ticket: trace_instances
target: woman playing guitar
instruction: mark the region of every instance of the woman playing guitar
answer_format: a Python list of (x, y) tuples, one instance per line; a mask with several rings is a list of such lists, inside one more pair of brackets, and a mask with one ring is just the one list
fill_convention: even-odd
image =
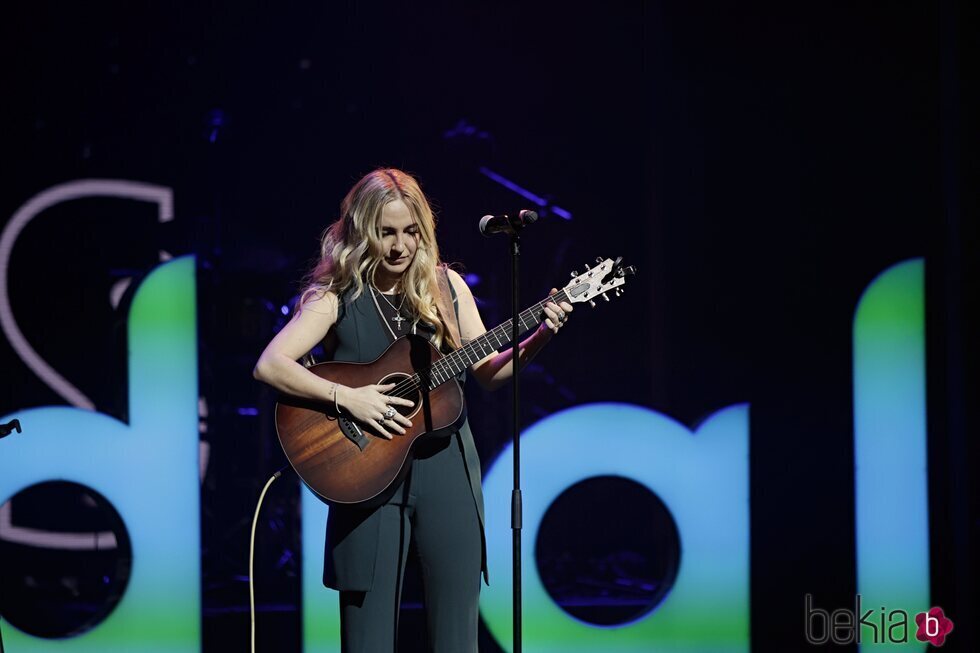
[[(312, 373), (297, 361), (323, 341), (332, 360), (364, 364), (379, 358), (397, 337), (411, 333), (426, 337), (441, 352), (455, 349), (487, 332), (472, 295), (462, 278), (440, 262), (433, 211), (414, 178), (396, 169), (377, 169), (359, 180), (341, 203), (341, 217), (324, 232), (319, 263), (313, 268), (292, 320), (268, 344), (255, 367), (254, 376), (294, 399), (328, 407), (376, 437), (397, 438), (424, 416), (411, 399), (397, 396), (396, 383), (350, 386)], [(466, 421), (449, 436), (417, 440), (405, 476), (379, 506), (332, 504), (328, 516), (324, 584), (340, 591), (342, 648), (345, 653), (394, 651), (402, 576), (410, 542), (414, 540), (421, 562), (429, 639), (434, 652), (476, 653), (480, 574), (486, 570), (480, 466), (471, 432)], [(520, 366), (530, 360), (566, 322), (572, 304), (548, 302), (543, 305), (545, 321), (520, 344)], [(510, 346), (474, 362), (467, 371), (483, 388), (496, 390), (512, 376)], [(460, 342), (454, 336), (457, 319)]]

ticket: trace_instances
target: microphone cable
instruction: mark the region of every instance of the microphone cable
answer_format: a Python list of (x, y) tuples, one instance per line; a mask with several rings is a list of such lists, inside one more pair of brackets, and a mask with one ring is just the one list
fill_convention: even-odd
[(265, 496), (269, 488), (281, 476), (285, 467), (275, 472), (268, 480), (263, 488), (259, 497), (253, 518), (250, 540), (249, 561), (249, 570), (250, 622), (251, 633), (250, 637), (251, 645), (251, 653), (256, 653), (256, 620), (255, 603), (254, 580), (254, 567), (255, 537), (258, 519), (261, 507)]

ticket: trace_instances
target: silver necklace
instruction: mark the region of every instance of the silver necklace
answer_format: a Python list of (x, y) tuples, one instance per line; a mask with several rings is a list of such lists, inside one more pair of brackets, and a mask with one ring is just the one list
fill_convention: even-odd
[[(384, 293), (382, 293), (372, 286), (372, 290), (376, 291), (372, 295), (380, 295), (385, 301), (395, 312), (395, 316), (391, 318), (391, 321), (395, 322), (399, 332), (401, 332), (402, 324), (407, 319), (402, 316), (400, 312), (405, 300), (405, 295), (403, 294), (400, 302), (397, 307), (390, 301)], [(380, 314), (384, 317), (384, 313), (380, 309), (375, 297), (375, 302)]]

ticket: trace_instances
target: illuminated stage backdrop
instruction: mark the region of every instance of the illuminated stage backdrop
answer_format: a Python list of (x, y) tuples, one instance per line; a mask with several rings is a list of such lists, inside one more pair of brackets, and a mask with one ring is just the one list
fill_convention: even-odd
[[(683, 651), (744, 652), (749, 650), (749, 568), (748, 405), (736, 405), (717, 412), (694, 432), (667, 417), (636, 405), (602, 404), (573, 408), (544, 419), (524, 433), (524, 464), (528, 479), (524, 504), (525, 642), (529, 651)], [(109, 500), (125, 522), (133, 546), (133, 571), (122, 601), (104, 622), (78, 637), (45, 641), (6, 627), (7, 644), (12, 651), (188, 652), (200, 649), (200, 579), (195, 284), (194, 259), (186, 256), (159, 267), (138, 288), (129, 316), (129, 425), (95, 412), (67, 407), (45, 407), (14, 413), (30, 432), (4, 442), (0, 479), (0, 501), (33, 484), (61, 478), (93, 488)], [(915, 259), (886, 270), (868, 287), (855, 316), (855, 436), (858, 587), (872, 604), (922, 611), (928, 607), (928, 516), (926, 490), (923, 262)], [(533, 547), (541, 521), (552, 502), (569, 486), (596, 476), (620, 476), (644, 485), (663, 500), (678, 527), (683, 557), (674, 585), (658, 608), (631, 623), (608, 627), (586, 624), (561, 611), (545, 591), (533, 562)], [(486, 474), (488, 554), (495, 581), (484, 593), (480, 610), (489, 630), (505, 651), (510, 645), (509, 510), (511, 451), (507, 448)], [(339, 651), (337, 595), (321, 586), (323, 534), (327, 508), (308, 491), (303, 492), (304, 545), (303, 607), (305, 651), (323, 653)]]
[[(899, 609), (913, 613), (930, 609), (929, 537), (926, 409), (924, 261), (914, 258), (886, 269), (868, 286), (858, 305), (854, 320), (854, 419), (857, 588), (865, 607), (873, 610), (877, 624), (882, 606), (888, 612)], [(870, 641), (872, 632), (865, 632), (860, 649), (922, 651), (927, 645), (914, 639), (915, 623), (909, 630), (910, 642), (904, 645)]]
[(337, 591), (323, 587), (323, 571), (325, 536), (325, 527), (328, 510), (327, 505), (303, 485), (302, 492), (302, 506), (303, 586), (302, 590), (303, 612), (303, 653), (340, 653), (339, 599)]
[[(527, 651), (537, 653), (609, 652), (718, 653), (746, 653), (749, 649), (749, 491), (748, 476), (749, 406), (737, 405), (718, 411), (693, 432), (679, 423), (650, 409), (624, 404), (595, 404), (568, 409), (543, 420), (521, 435), (524, 516), (522, 542), (524, 602), (524, 642)], [(645, 486), (663, 501), (677, 525), (681, 546), (680, 566), (673, 587), (657, 608), (631, 623), (607, 628), (581, 622), (559, 608), (547, 593), (534, 563), (534, 547), (541, 521), (552, 502), (571, 485), (596, 476), (621, 476)], [(510, 497), (512, 489), (513, 450), (510, 446), (494, 462), (484, 480), (487, 509), (487, 548), (493, 583), (482, 594), (481, 611), (485, 623), (504, 650), (512, 650)], [(590, 515), (581, 514), (581, 529), (589, 528)]]
[(4, 642), (10, 651), (20, 653), (59, 651), (74, 653), (188, 653), (200, 650), (200, 573), (197, 348), (194, 258), (185, 256), (163, 265), (150, 274), (137, 290), (129, 315), (129, 425), (100, 413), (69, 407), (44, 407), (17, 412), (0, 419), (20, 418), (26, 433), (3, 441), (0, 459), (0, 504), (27, 486), (50, 480), (68, 480), (94, 489), (110, 501), (124, 521), (131, 541), (133, 560), (128, 586), (117, 607), (101, 624), (79, 636), (56, 640), (36, 638), (16, 630), (4, 622)]

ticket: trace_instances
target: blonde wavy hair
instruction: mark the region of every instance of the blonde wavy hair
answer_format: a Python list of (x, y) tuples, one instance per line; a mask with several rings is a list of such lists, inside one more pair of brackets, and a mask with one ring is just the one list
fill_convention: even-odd
[(414, 258), (404, 274), (401, 285), (405, 303), (416, 320), (434, 325), (436, 330), (434, 344), (441, 348), (445, 342), (454, 348), (459, 348), (438, 311), (437, 302), (439, 290), (436, 271), (443, 267), (435, 236), (435, 216), (429, 203), (418, 183), (411, 175), (393, 168), (379, 168), (367, 174), (354, 185), (341, 203), (341, 216), (322, 233), (319, 260), (307, 276), (298, 304), (299, 311), (307, 300), (329, 291), (340, 297), (350, 290), (349, 300), (354, 300), (364, 293), (384, 255), (381, 238), (381, 218), (384, 205), (400, 199), (407, 206), (419, 230), (419, 241)]

